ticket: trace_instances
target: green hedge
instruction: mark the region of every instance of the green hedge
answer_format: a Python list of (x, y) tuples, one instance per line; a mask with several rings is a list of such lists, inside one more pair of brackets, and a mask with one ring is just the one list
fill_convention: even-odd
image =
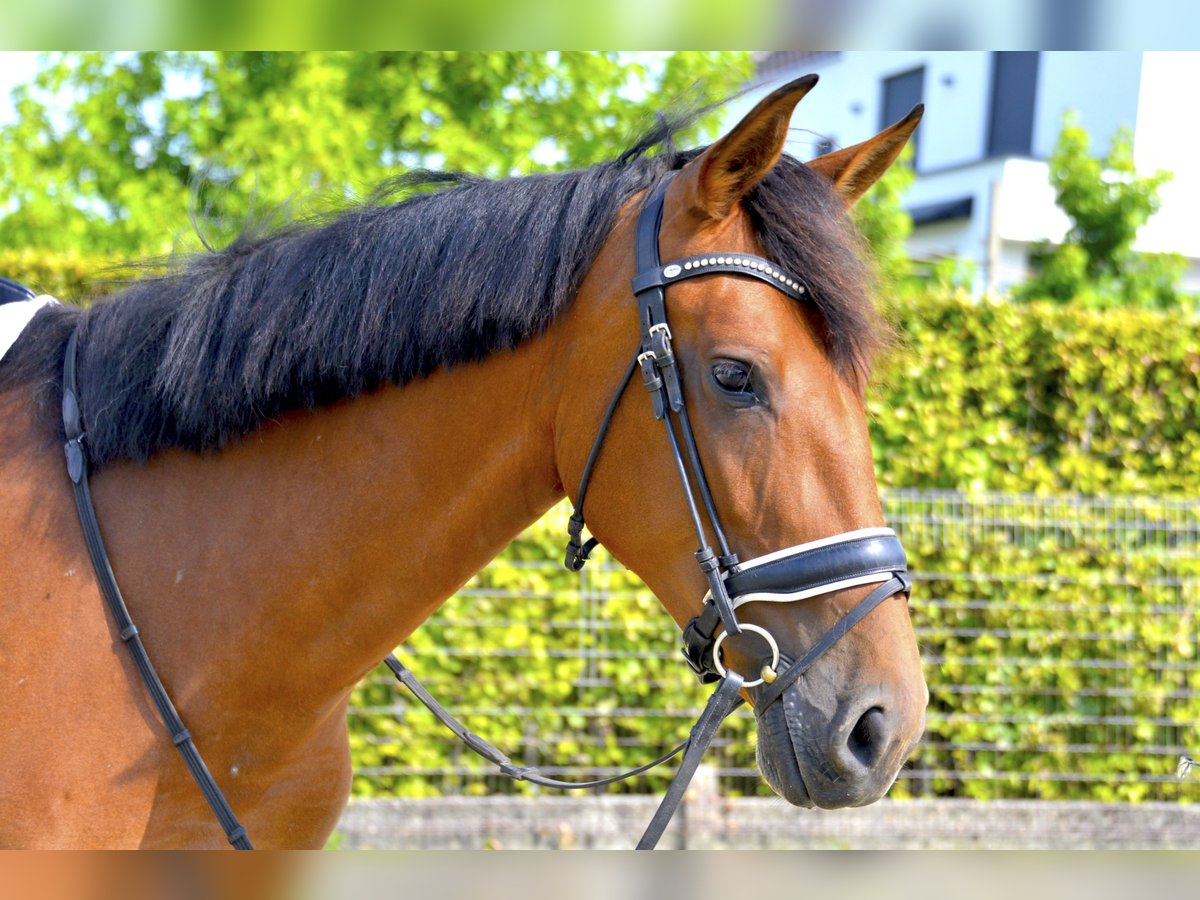
[(1018, 305), (995, 300), (977, 302), (963, 295), (923, 296), (898, 299), (891, 311), (900, 339), (898, 349), (880, 369), (871, 393), (870, 410), (879, 481), (882, 485), (1032, 492), (1194, 494), (1200, 482), (1200, 322), (1194, 315), (1129, 309), (1089, 310), (1043, 304)]
[(17, 280), (37, 292), (52, 295), (63, 301), (80, 302), (118, 289), (142, 270), (125, 262), (103, 257), (25, 249), (0, 249), (0, 275)]
[[(1000, 529), (986, 519), (1001, 495), (948, 495), (944, 502), (923, 497), (920, 515), (900, 514), (912, 502), (903, 491), (888, 490), (884, 502), (920, 578), (912, 607), (931, 693), (927, 737), (891, 796), (1032, 797), (1099, 800), (1200, 799), (1200, 784), (1170, 779), (1177, 757), (1163, 749), (1200, 747), (1200, 680), (1194, 619), (1200, 572), (1200, 508), (1145, 499), (1136, 519), (1113, 523), (1109, 507), (1067, 504), (1049, 519), (1036, 501), (1005, 511)], [(579, 766), (582, 772), (637, 765), (683, 738), (705, 696), (678, 659), (678, 634), (641, 583), (599, 553), (583, 581), (559, 567), (565, 512), (562, 507), (526, 532), (411, 638), (402, 656), (465, 721), (525, 764)], [(450, 740), (442, 728), (382, 671), (355, 691), (351, 721), (357, 795), (424, 795), (447, 791), (529, 791), (530, 787), (486, 777), (493, 769)], [(733, 718), (721, 733), (720, 765), (734, 770), (754, 767), (754, 722), (747, 716)], [(666, 775), (653, 775), (616, 790), (652, 791), (665, 789)], [(732, 778), (725, 791), (767, 793), (755, 778)], [(1192, 538), (1185, 547), (1159, 531), (1167, 523)], [(463, 779), (432, 774), (456, 769), (476, 773)], [(599, 628), (580, 627), (579, 619), (594, 614)]]
[(1200, 798), (1200, 784), (1171, 778), (1179, 752), (1193, 752), (1200, 739), (1200, 656), (1197, 652), (1195, 618), (1200, 587), (1200, 504), (1150, 498), (1037, 498), (1030, 495), (950, 495), (925, 499), (919, 516), (901, 516), (898, 508), (911, 504), (900, 492), (885, 493), (885, 507), (903, 539), (918, 580), (911, 608), (920, 639), (931, 694), (926, 739), (912, 766), (932, 775), (924, 782), (901, 785), (901, 790), (950, 796), (1114, 800)]
[[(895, 487), (946, 488), (967, 492), (956, 530), (915, 521), (905, 522), (905, 539), (915, 570), (936, 578), (920, 586), (915, 610), (932, 695), (928, 736), (914, 766), (946, 773), (928, 784), (934, 793), (984, 798), (1022, 796), (1074, 799), (1200, 798), (1194, 784), (1165, 782), (1176, 761), (1163, 747), (1197, 747), (1200, 709), (1194, 605), (1200, 574), (1200, 507), (1152, 500), (1147, 494), (1195, 500), (1200, 482), (1200, 322), (1194, 315), (1125, 309), (1089, 310), (1043, 304), (1020, 305), (945, 295), (903, 297), (890, 310), (900, 336), (897, 352), (882, 366), (869, 401), (879, 483)], [(1059, 509), (1061, 521), (1047, 522), (1034, 502), (1006, 514), (1004, 527), (986, 527), (968, 499), (983, 490), (1042, 495), (1136, 495), (1135, 512), (1116, 513), (1104, 503)], [(1075, 752), (1076, 745), (1108, 745), (1108, 754)], [(1107, 780), (1060, 781), (1062, 773)]]
[[(910, 766), (927, 777), (901, 779), (892, 794), (1114, 800), (1198, 798), (1195, 783), (1170, 780), (1176, 758), (1162, 748), (1200, 746), (1200, 688), (1193, 616), (1180, 581), (1200, 581), (1200, 508), (1165, 501), (1132, 500), (1138, 514), (1115, 522), (1108, 506), (1069, 503), (1048, 519), (1036, 502), (1005, 509), (1003, 528), (985, 521), (991, 503), (980, 489), (1039, 495), (1137, 493), (1191, 496), (1200, 480), (1200, 322), (1184, 314), (1076, 310), (1047, 305), (1018, 306), (951, 295), (902, 298), (891, 311), (899, 332), (897, 349), (881, 367), (869, 401), (880, 482), (884, 486), (955, 489), (955, 512), (942, 516), (931, 499), (920, 514), (897, 523), (921, 581), (913, 608), (932, 694), (927, 739)], [(579, 717), (572, 708), (635, 709), (664, 713), (700, 707), (703, 695), (676, 660), (674, 632), (640, 584), (623, 571), (592, 571), (586, 583), (556, 567), (562, 532), (561, 511), (529, 530), (410, 641), (419, 665), (477, 728), (508, 748), (521, 746), (531, 721), (543, 741), (526, 742), (527, 762), (630, 767), (686, 734), (687, 720), (657, 715)], [(388, 774), (389, 767), (491, 771), (448, 742), (425, 712), (412, 710), (384, 677), (361, 688), (354, 701), (365, 713), (352, 719), (358, 793), (512, 789), (481, 777), (454, 784), (417, 774)], [(753, 722), (742, 717), (726, 727), (723, 765), (753, 767)], [(612, 631), (558, 629), (543, 622), (576, 619), (600, 585), (617, 591), (601, 612)], [(586, 660), (548, 656), (555, 649), (605, 654), (590, 673)], [(474, 656), (445, 658), (438, 648), (478, 648)], [(632, 789), (662, 789), (664, 776), (653, 776)], [(527, 650), (517, 657), (489, 656), (489, 649)], [(888, 505), (895, 520), (901, 505), (894, 490)], [(405, 704), (403, 722), (390, 715), (395, 703)], [(479, 618), (515, 624), (473, 626)], [(1084, 753), (1080, 745), (1110, 749)]]
[[(1200, 675), (1174, 660), (1196, 661), (1194, 610), (1180, 609), (1179, 579), (1200, 579), (1199, 548), (1148, 543), (1164, 513), (1149, 500), (1143, 524), (1109, 526), (1102, 508), (1080, 511), (1072, 525), (1045, 524), (1030, 510), (1002, 529), (944, 528), (923, 519), (902, 526), (914, 569), (928, 576), (913, 607), (932, 693), (928, 739), (913, 765), (936, 774), (924, 782), (901, 781), (894, 791), (980, 797), (1030, 796), (1140, 800), (1148, 796), (1196, 798), (1195, 783), (1146, 782), (1169, 772), (1175, 760), (1150, 749), (1175, 744), (1200, 750)], [(1200, 322), (1185, 314), (980, 302), (956, 294), (899, 297), (891, 308), (899, 345), (877, 372), (868, 401), (879, 480), (882, 486), (1058, 495), (1142, 494), (1193, 497), (1200, 482)], [(687, 734), (687, 712), (702, 705), (704, 694), (678, 661), (674, 628), (637, 578), (597, 561), (583, 579), (561, 570), (561, 512), (531, 528), (410, 639), (419, 672), (475, 728), (508, 749), (526, 744), (523, 759), (589, 766), (630, 766), (645, 761), (648, 747), (668, 746)], [(437, 724), (379, 673), (354, 692), (351, 723), (356, 792), (416, 795), (443, 790), (512, 790), (478, 777), (457, 784), (427, 776), (433, 770), (492, 771), (449, 740)], [(0, 271), (67, 299), (90, 293), (91, 260), (0, 253)], [(743, 716), (722, 732), (724, 763), (753, 766), (753, 721)], [(1111, 754), (1079, 755), (1074, 744), (1112, 744)], [(634, 782), (633, 790), (662, 789), (665, 775)], [(594, 610), (600, 627), (578, 628), (581, 609)], [(1065, 781), (1043, 776), (1075, 772), (1101, 780)], [(652, 710), (655, 715), (602, 715), (624, 709)], [(1005, 580), (979, 580), (975, 573), (1005, 573)], [(1170, 514), (1196, 519), (1194, 506)], [(1064, 725), (1096, 718), (1109, 724)]]

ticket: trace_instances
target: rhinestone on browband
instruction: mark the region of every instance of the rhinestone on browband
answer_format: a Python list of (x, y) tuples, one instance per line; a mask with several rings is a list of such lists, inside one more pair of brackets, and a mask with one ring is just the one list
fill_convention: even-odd
[(806, 288), (802, 283), (779, 269), (758, 260), (737, 256), (704, 256), (681, 261), (667, 265), (663, 270), (663, 277), (668, 280), (679, 278), (685, 273), (715, 266), (732, 266), (750, 269), (776, 280), (797, 294), (806, 294)]

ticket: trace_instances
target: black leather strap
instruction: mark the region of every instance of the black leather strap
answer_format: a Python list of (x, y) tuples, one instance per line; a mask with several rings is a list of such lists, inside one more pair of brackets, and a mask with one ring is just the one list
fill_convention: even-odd
[[(636, 279), (641, 273), (658, 269), (660, 264), (658, 240), (660, 230), (666, 192), (671, 180), (667, 178), (660, 182), (651, 192), (638, 218), (635, 236)], [(661, 285), (652, 285), (641, 291), (634, 289), (639, 305), (639, 314), (643, 339), (653, 325), (666, 322), (665, 291)], [(651, 349), (643, 343), (643, 350)]]
[(681, 651), (685, 660), (702, 684), (712, 683), (720, 679), (713, 660), (713, 649), (721, 620), (714, 603), (705, 603), (700, 613), (689, 621), (683, 630)]
[(684, 755), (676, 774), (637, 846), (637, 850), (653, 850), (681, 801), (705, 753), (725, 718), (742, 702), (739, 695), (744, 680), (738, 673), (730, 671), (721, 681), (716, 690), (710, 697), (705, 709), (691, 731)]
[(637, 846), (639, 850), (654, 849), (685, 793), (703, 756), (725, 718), (743, 702), (739, 695), (744, 679), (735, 672), (729, 672), (709, 699), (704, 711), (692, 728), (688, 739), (654, 761), (614, 776), (586, 782), (567, 782), (542, 776), (537, 768), (517, 765), (505, 754), (485, 739), (468, 730), (434, 698), (412, 672), (393, 653), (383, 661), (400, 682), (449, 730), (476, 754), (496, 765), (501, 773), (518, 780), (556, 789), (586, 789), (606, 786), (641, 774), (669, 760), (683, 751), (684, 755), (668, 789)]
[(82, 428), (76, 374), (78, 331), (73, 331), (68, 341), (64, 364), (62, 414), (67, 441), (64, 447), (69, 475), (82, 528), (99, 586), (116, 624), (121, 638), (127, 647), (163, 723), (232, 846), (244, 850), (253, 849), (245, 830), (234, 814), (208, 769), (155, 670), (117, 585), (101, 535), (90, 494), (85, 434)]
[(410, 669), (400, 662), (393, 653), (383, 661), (398, 680), (449, 730), (476, 754), (496, 765), (501, 773), (515, 779), (551, 788), (571, 790), (601, 787), (622, 781), (643, 773), (673, 758), (688, 747), (689, 741), (684, 741), (667, 753), (647, 764), (619, 774), (601, 779), (583, 782), (568, 782), (550, 778), (541, 774), (537, 768), (517, 765), (505, 754), (488, 741), (470, 731), (434, 698)]
[(582, 569), (598, 542), (594, 537), (583, 542), (582, 533), (585, 525), (584, 506), (593, 471), (598, 460), (607, 432), (624, 393), (638, 368), (638, 361), (636, 356), (628, 368), (618, 388), (612, 397), (603, 417), (584, 466), (574, 508), (568, 524), (568, 541), (564, 558), (564, 567), (571, 571), (578, 571)]
[(686, 405), (682, 405), (679, 414), (682, 433), (689, 460), (696, 475), (701, 496), (721, 554), (716, 560), (722, 568), (728, 569), (738, 564), (738, 555), (732, 552), (719, 518), (716, 507), (699, 454)]

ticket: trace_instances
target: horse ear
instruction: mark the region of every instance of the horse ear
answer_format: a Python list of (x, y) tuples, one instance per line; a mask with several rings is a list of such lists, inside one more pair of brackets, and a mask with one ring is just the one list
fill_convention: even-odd
[(867, 141), (822, 156), (807, 163), (809, 168), (830, 178), (847, 207), (852, 206), (886, 171), (900, 154), (922, 117), (924, 109), (923, 104), (918, 104), (901, 120)]
[(726, 135), (711, 145), (698, 157), (685, 166), (680, 177), (689, 193), (692, 207), (711, 219), (724, 220), (744, 195), (770, 171), (781, 155), (793, 109), (819, 80), (815, 73), (797, 79), (775, 90), (761, 101)]

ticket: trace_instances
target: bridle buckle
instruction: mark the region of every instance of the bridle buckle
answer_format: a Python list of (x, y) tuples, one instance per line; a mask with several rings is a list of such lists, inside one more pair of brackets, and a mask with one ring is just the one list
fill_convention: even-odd
[(657, 334), (661, 332), (666, 340), (669, 341), (674, 339), (668, 324), (664, 322), (652, 324), (646, 332), (652, 338)]

